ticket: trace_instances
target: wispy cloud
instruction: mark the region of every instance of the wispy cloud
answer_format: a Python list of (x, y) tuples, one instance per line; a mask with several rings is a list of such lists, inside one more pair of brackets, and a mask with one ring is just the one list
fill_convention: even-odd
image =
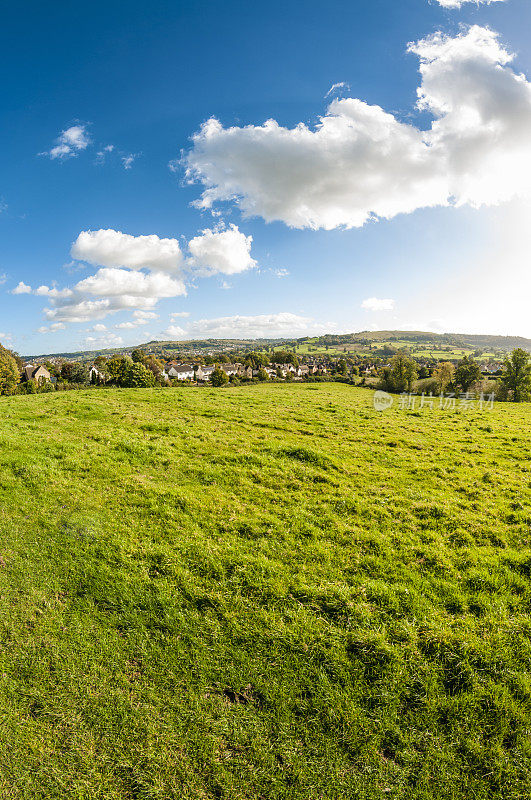
[(343, 81), (342, 82), (334, 83), (326, 93), (324, 96), (325, 99), (336, 93), (340, 92), (342, 90), (350, 90), (350, 85)]
[(91, 142), (91, 138), (87, 132), (87, 124), (77, 124), (62, 131), (55, 141), (54, 145), (51, 149), (40, 154), (49, 156), (52, 159), (64, 159), (74, 157), (87, 148)]
[(131, 154), (126, 155), (121, 158), (123, 166), (125, 170), (130, 170), (132, 167), (134, 162), (138, 156), (140, 154), (133, 154), (129, 153)]
[(361, 307), (365, 310), (373, 312), (382, 311), (389, 311), (394, 309), (395, 305), (395, 300), (388, 298), (383, 298), (371, 297), (366, 299), (361, 303)]

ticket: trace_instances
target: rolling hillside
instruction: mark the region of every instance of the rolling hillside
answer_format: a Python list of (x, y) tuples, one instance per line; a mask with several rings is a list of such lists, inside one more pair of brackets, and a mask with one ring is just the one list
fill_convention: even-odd
[(354, 353), (367, 354), (369, 346), (380, 346), (385, 343), (398, 348), (407, 347), (416, 352), (444, 352), (446, 348), (458, 352), (471, 352), (479, 349), (486, 352), (495, 351), (505, 353), (519, 347), (531, 352), (531, 340), (522, 337), (457, 334), (443, 334), (409, 331), (391, 330), (387, 331), (364, 331), (357, 333), (337, 335), (333, 334), (316, 337), (305, 337), (298, 339), (222, 339), (171, 341), (152, 341), (125, 347), (100, 350), (90, 350), (27, 355), (26, 359), (43, 359), (47, 357), (60, 357), (92, 361), (99, 355), (111, 356), (116, 353), (131, 353), (136, 347), (157, 355), (169, 354), (173, 357), (181, 354), (198, 353), (220, 353), (233, 350), (247, 350), (269, 348), (294, 347), (301, 353), (315, 351), (326, 352), (338, 345)]

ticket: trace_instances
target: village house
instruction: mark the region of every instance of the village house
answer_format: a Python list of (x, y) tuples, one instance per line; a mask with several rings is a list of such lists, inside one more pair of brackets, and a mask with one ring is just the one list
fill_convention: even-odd
[(166, 368), (166, 374), (171, 379), (176, 379), (181, 381), (194, 379), (194, 366), (190, 364), (177, 364), (174, 362), (170, 362)]
[(48, 370), (42, 365), (35, 366), (31, 364), (28, 364), (24, 366), (22, 373), (22, 380), (25, 381), (34, 380), (38, 384), (47, 383), (51, 381), (51, 376)]
[(215, 368), (213, 365), (197, 365), (195, 373), (196, 380), (203, 382), (210, 380), (211, 375)]
[(97, 382), (104, 383), (106, 379), (104, 373), (99, 371), (95, 365), (92, 365), (89, 370), (89, 382), (93, 383)]
[(238, 363), (231, 364), (229, 363), (219, 365), (221, 368), (229, 377), (232, 375), (240, 375), (242, 370), (242, 365)]

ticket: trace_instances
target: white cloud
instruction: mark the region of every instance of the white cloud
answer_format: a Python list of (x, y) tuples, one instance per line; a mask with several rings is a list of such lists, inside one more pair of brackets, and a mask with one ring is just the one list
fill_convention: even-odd
[(334, 99), (314, 129), (302, 123), (289, 130), (271, 119), (259, 126), (224, 128), (217, 119), (209, 119), (193, 137), (193, 147), (184, 159), (189, 181), (200, 181), (205, 188), (196, 206), (209, 209), (218, 201), (235, 201), (246, 216), (261, 216), (267, 221), (280, 220), (295, 228), (316, 228), (358, 227), (375, 218), (389, 218), (425, 207), (469, 204), (473, 206), (498, 203), (517, 195), (528, 195), (531, 166), (531, 84), (509, 66), (513, 56), (501, 45), (497, 34), (485, 27), (473, 26), (454, 37), (438, 33), (409, 46), (408, 51), (419, 56), (421, 81), (418, 91), (418, 109), (429, 113), (434, 119), (428, 131), (403, 122), (381, 108), (353, 98)]
[(144, 272), (113, 268), (100, 268), (96, 274), (82, 280), (75, 286), (74, 291), (85, 295), (112, 297), (125, 295), (132, 296), (161, 298), (166, 297), (172, 297), (185, 294), (186, 290), (183, 282), (161, 272), (144, 273)]
[(5, 273), (1, 274), (0, 275), (0, 286), (4, 284), (7, 280), (7, 274)]
[(212, 319), (204, 319), (193, 322), (188, 328), (185, 335), (189, 338), (271, 338), (295, 336), (301, 336), (312, 333), (320, 333), (331, 329), (310, 318), (287, 312), (247, 316), (236, 315)]
[(110, 144), (105, 146), (100, 150), (96, 154), (96, 164), (104, 164), (106, 159), (107, 155), (114, 151), (114, 145)]
[(52, 148), (41, 155), (47, 155), (52, 159), (63, 159), (79, 155), (79, 153), (87, 148), (91, 141), (86, 129), (87, 126), (83, 124), (78, 124), (62, 131)]
[(186, 337), (186, 331), (182, 328), (178, 326), (174, 325), (170, 325), (163, 333), (169, 339), (180, 339)]
[(71, 297), (73, 293), (71, 289), (67, 288), (60, 290), (55, 287), (51, 288), (45, 285), (41, 285), (35, 290), (34, 294), (38, 296), (45, 296), (50, 297), (56, 299), (61, 299)]
[(180, 318), (186, 318), (190, 316), (190, 312), (183, 311), (179, 312), (174, 312), (170, 314), (171, 319)]
[(115, 297), (92, 300), (83, 299), (80, 295), (67, 302), (57, 302), (48, 308), (44, 309), (44, 316), (48, 319), (53, 319), (70, 323), (77, 322), (88, 322), (104, 318), (110, 314), (123, 310), (143, 309), (150, 311), (156, 304), (158, 298), (145, 298), (126, 295)]
[(202, 231), (200, 235), (190, 240), (188, 247), (191, 254), (189, 261), (190, 266), (204, 271), (209, 274), (219, 273), (227, 275), (237, 274), (257, 266), (256, 261), (250, 256), (252, 241), (252, 236), (246, 236), (234, 225), (230, 225), (227, 229), (215, 230), (207, 229)]
[(27, 285), (21, 280), (16, 287), (10, 292), (15, 295), (24, 294), (28, 294), (32, 293), (31, 286)]
[(118, 347), (122, 345), (124, 341), (122, 337), (109, 331), (104, 336), (96, 337), (89, 336), (85, 338), (85, 343), (93, 348), (98, 349), (109, 347)]
[(138, 327), (144, 323), (142, 322), (137, 322), (129, 321), (127, 322), (123, 322), (116, 325), (115, 324), (115, 328), (120, 329), (133, 329)]
[(161, 238), (155, 235), (134, 236), (111, 229), (102, 229), (95, 231), (85, 231), (81, 232), (71, 248), (72, 257), (96, 265), (106, 267), (123, 267), (134, 270), (145, 269), (151, 269), (164, 272), (177, 272), (183, 264), (183, 256), (177, 239)]
[(137, 157), (138, 154), (129, 154), (127, 155), (122, 157), (122, 163), (125, 170), (127, 170), (131, 169), (134, 162)]
[(51, 304), (44, 311), (45, 318), (59, 322), (86, 322), (100, 319), (125, 309), (133, 312), (134, 322), (120, 324), (124, 329), (139, 326), (159, 317), (153, 310), (159, 299), (186, 295), (185, 272), (190, 271), (199, 276), (207, 276), (215, 274), (235, 274), (254, 267), (256, 263), (250, 254), (252, 237), (246, 236), (233, 224), (229, 228), (219, 227), (215, 230), (206, 229), (188, 243), (189, 255), (186, 260), (177, 239), (162, 239), (155, 235), (134, 236), (111, 229), (81, 232), (71, 248), (72, 257), (99, 266), (97, 271), (71, 287), (59, 288), (43, 285), (34, 290), (22, 282), (13, 290), (14, 294), (31, 293), (48, 298)]
[(8, 344), (12, 342), (13, 338), (12, 334), (5, 332), (0, 332), (0, 341), (2, 341)]
[(38, 328), (38, 333), (44, 334), (45, 333), (51, 333), (62, 330), (66, 327), (64, 323), (58, 322), (59, 323), (54, 323), (49, 326), (42, 326)]
[(342, 82), (334, 83), (330, 88), (325, 95), (325, 99), (337, 92), (344, 89), (346, 90), (350, 90), (350, 85), (343, 81)]
[(275, 275), (279, 278), (283, 278), (288, 277), (290, 273), (287, 269), (283, 268), (280, 268), (272, 270)]
[(437, 0), (438, 3), (445, 8), (454, 9), (459, 9), (466, 3), (475, 3), (476, 5), (485, 4), (489, 4), (495, 2), (503, 2), (506, 0)]
[(120, 329), (134, 329), (143, 326), (151, 319), (158, 318), (158, 314), (139, 310), (141, 311), (134, 311), (133, 313), (134, 319), (129, 321), (122, 322), (115, 325), (115, 328)]
[(392, 299), (386, 299), (374, 297), (371, 297), (366, 299), (361, 303), (361, 307), (366, 310), (374, 312), (381, 311), (388, 311), (394, 309), (395, 301)]

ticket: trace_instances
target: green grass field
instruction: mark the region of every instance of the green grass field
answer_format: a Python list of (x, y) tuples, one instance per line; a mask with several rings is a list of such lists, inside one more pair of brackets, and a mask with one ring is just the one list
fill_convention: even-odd
[(492, 412), (434, 410), (373, 412), (371, 391), (333, 384), (283, 385), (222, 389), (96, 390), (0, 399), (0, 634), (0, 799), (141, 798), (152, 800), (325, 800), (399, 798), (406, 800), (523, 800), (531, 795), (531, 470), (529, 455), (531, 405), (499, 404)]

